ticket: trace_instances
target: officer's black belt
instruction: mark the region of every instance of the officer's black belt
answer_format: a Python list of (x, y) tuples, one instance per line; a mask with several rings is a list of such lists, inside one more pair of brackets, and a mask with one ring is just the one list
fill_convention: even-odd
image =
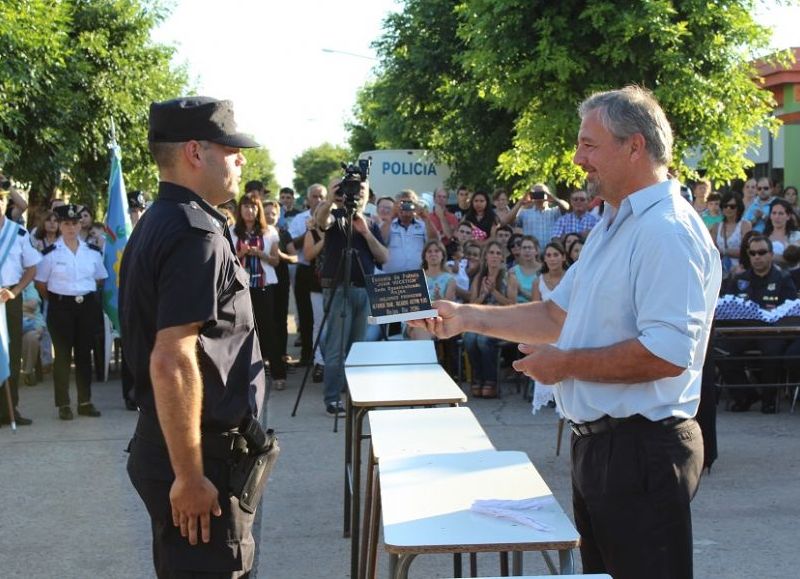
[[(230, 458), (234, 449), (238, 444), (242, 444), (243, 440), (236, 429), (228, 431), (218, 432), (211, 432), (201, 431), (201, 446), (204, 457), (226, 460)], [(166, 450), (167, 446), (163, 434), (156, 417), (144, 413), (140, 413), (135, 432), (136, 437), (156, 445), (160, 446)]]
[(48, 300), (52, 302), (69, 302), (79, 304), (81, 304), (88, 300), (93, 299), (94, 293), (92, 292), (88, 293), (84, 295), (72, 296), (59, 294), (52, 292), (48, 291)]
[(633, 416), (621, 418), (615, 418), (608, 416), (604, 416), (594, 421), (583, 423), (577, 423), (569, 421), (570, 428), (577, 437), (581, 438), (604, 433), (611, 431), (623, 425), (636, 423), (643, 424), (651, 423), (665, 427), (676, 425), (687, 419), (676, 417), (670, 417), (657, 421), (652, 421), (641, 415), (638, 414)]

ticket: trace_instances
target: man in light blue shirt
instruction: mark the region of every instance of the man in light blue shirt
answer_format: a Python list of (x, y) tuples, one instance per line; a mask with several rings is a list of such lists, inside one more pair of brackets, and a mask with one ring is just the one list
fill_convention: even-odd
[(694, 418), (699, 403), (702, 368), (721, 278), (720, 257), (699, 215), (681, 198), (679, 183), (668, 180), (667, 169), (671, 161), (672, 135), (668, 120), (650, 92), (636, 87), (592, 95), (579, 109), (582, 121), (574, 161), (587, 172), (588, 192), (606, 200), (604, 216), (588, 237), (579, 261), (567, 273), (548, 301), (501, 307), (434, 303), (440, 317), (423, 322), (439, 338), (470, 331), (524, 343), (519, 348), (527, 356), (513, 364), (516, 369), (544, 384), (555, 384), (556, 401), (572, 428), (573, 513), (581, 539), (583, 573), (608, 573), (617, 579), (664, 578), (692, 578), (692, 543), (690, 501), (697, 490), (703, 462), (702, 436)]
[(771, 204), (774, 199), (772, 195), (772, 183), (770, 179), (766, 177), (761, 177), (757, 183), (757, 196), (752, 203), (746, 210), (742, 218), (752, 223), (752, 230), (763, 233), (770, 214), (770, 208)]

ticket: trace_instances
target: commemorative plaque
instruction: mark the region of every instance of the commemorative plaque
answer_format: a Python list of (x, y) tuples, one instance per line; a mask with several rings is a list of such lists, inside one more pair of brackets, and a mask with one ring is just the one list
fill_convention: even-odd
[(420, 269), (415, 270), (385, 274), (366, 276), (366, 287), (370, 304), (371, 314), (368, 318), (369, 324), (382, 324), (435, 317), (438, 312), (432, 309), (424, 272)]

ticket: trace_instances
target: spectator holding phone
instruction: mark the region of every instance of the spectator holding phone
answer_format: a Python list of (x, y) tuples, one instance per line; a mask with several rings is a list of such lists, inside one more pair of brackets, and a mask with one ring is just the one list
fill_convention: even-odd
[[(545, 183), (537, 183), (516, 203), (506, 218), (505, 223), (514, 223), (521, 228), (524, 234), (533, 236), (542, 243), (548, 243), (554, 236), (553, 231), (556, 223), (563, 213), (569, 210), (569, 204), (551, 194)], [(554, 206), (547, 208), (544, 200), (550, 201)]]
[(424, 205), (419, 203), (416, 193), (412, 190), (404, 190), (396, 196), (397, 215), (392, 221), (383, 225), (381, 232), (383, 239), (387, 240), (389, 254), (388, 259), (381, 268), (384, 273), (391, 273), (419, 269), (421, 256), (426, 240), (438, 240), (438, 235), (430, 220), (428, 212)]

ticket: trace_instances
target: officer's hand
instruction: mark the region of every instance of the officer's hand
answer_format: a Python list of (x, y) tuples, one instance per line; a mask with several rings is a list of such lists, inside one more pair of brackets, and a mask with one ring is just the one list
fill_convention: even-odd
[(566, 352), (548, 344), (537, 345), (521, 344), (518, 347), (525, 357), (512, 363), (514, 369), (543, 384), (556, 384), (567, 377), (567, 369), (569, 362), (569, 358)]
[(434, 301), (431, 306), (439, 311), (437, 318), (432, 318), (417, 320), (411, 320), (407, 322), (410, 327), (422, 328), (441, 339), (445, 339), (464, 332), (464, 325), (462, 317), (458, 312), (462, 305), (448, 301)]
[(210, 515), (221, 516), (222, 512), (218, 500), (218, 491), (211, 481), (203, 475), (198, 478), (176, 478), (172, 485), (170, 492), (170, 499), (174, 527), (180, 527), (181, 536), (186, 537), (191, 545), (196, 545), (198, 537), (198, 522), (199, 520), (202, 541), (207, 544), (211, 538)]
[(0, 288), (0, 303), (4, 303), (8, 301), (12, 300), (16, 297), (11, 290), (7, 288)]

